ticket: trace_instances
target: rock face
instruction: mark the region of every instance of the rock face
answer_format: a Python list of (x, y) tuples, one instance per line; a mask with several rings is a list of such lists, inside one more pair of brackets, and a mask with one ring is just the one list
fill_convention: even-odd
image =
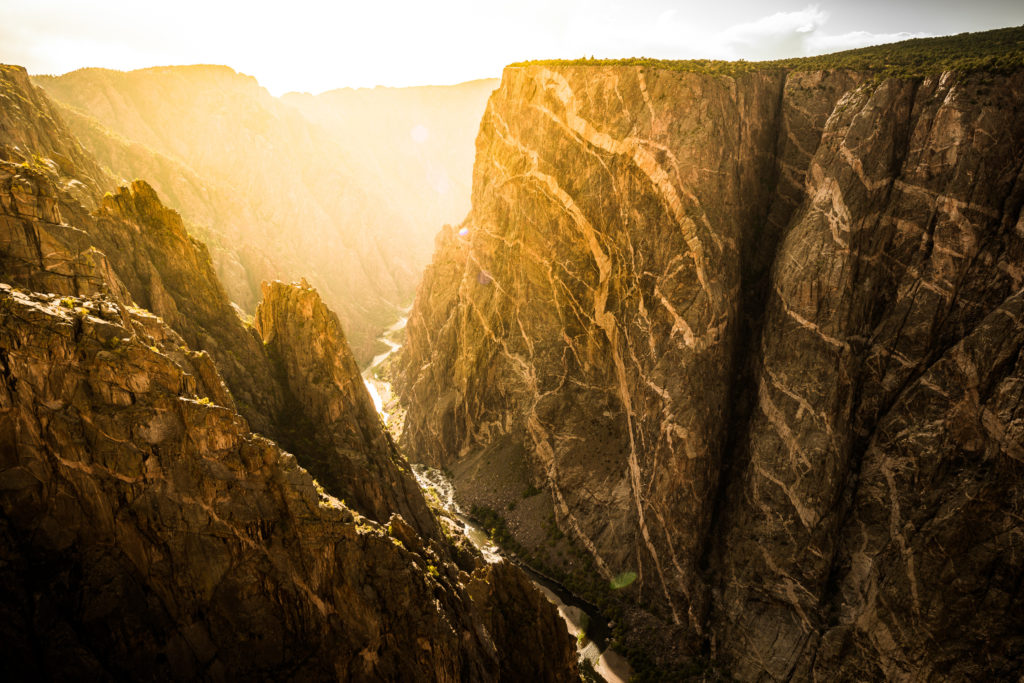
[[(63, 179), (63, 189), (74, 192), (76, 198), (89, 200), (97, 189), (109, 189), (110, 178), (73, 138), (57, 112), (57, 108), (44, 94), (33, 87), (27, 73), (22, 66), (0, 64), (0, 159), (10, 162), (28, 164)], [(75, 192), (76, 184), (80, 187), (86, 185), (87, 191)]]
[(162, 317), (194, 349), (208, 351), (219, 364), (241, 411), (260, 433), (275, 434), (275, 418), (282, 408), (279, 389), (273, 379), (271, 365), (258, 339), (249, 332), (230, 305), (214, 273), (205, 247), (187, 235), (179, 216), (162, 205), (144, 180), (98, 200), (99, 210), (91, 215), (68, 193), (58, 189), (59, 179), (25, 166), (0, 161), (0, 187), (5, 215), (0, 217), (0, 262), (6, 282), (30, 290), (72, 295), (108, 294), (123, 307), (134, 303)]
[[(1020, 584), (1024, 575), (1021, 542), (1024, 334), (1020, 311), (1024, 270), (1024, 69), (1000, 73), (939, 73), (884, 79), (851, 70), (740, 69), (728, 76), (654, 66), (510, 66), (488, 105), (477, 142), (472, 212), (460, 228), (442, 234), (411, 314), (398, 387), (408, 410), (403, 438), (409, 454), (453, 471), (467, 502), (511, 510), (509, 491), (473, 484), (489, 473), (545, 489), (547, 505), (507, 513), (513, 531), (535, 527), (550, 512), (604, 583), (635, 572), (636, 582), (618, 593), (628, 627), (659, 663), (698, 663), (743, 680), (1008, 677), (1024, 668)], [(518, 538), (536, 552), (542, 544), (523, 531)]]
[[(2, 69), (0, 123), (0, 374), (0, 646), (6, 676), (19, 680), (522, 680), (578, 680), (573, 643), (555, 609), (510, 565), (488, 565), (454, 548), (438, 527), (374, 411), (337, 319), (310, 288), (268, 285), (257, 328), (245, 325), (216, 278), (206, 247), (189, 236), (179, 215), (163, 206), (145, 181), (100, 197), (90, 173), (97, 168), (21, 69)], [(287, 453), (267, 436), (310, 447)], [(318, 483), (301, 465), (317, 470)]]
[[(306, 471), (272, 442), (250, 433), (245, 421), (230, 408), (199, 399), (195, 377), (158, 348), (143, 344), (138, 329), (121, 325), (117, 305), (18, 293), (0, 284), (0, 488), (3, 651), (7, 676), (61, 680), (120, 679), (236, 680), (257, 677), (314, 680), (522, 680), (524, 652), (542, 637), (549, 656), (530, 672), (541, 681), (575, 679), (574, 649), (557, 614), (514, 568), (485, 566), (468, 575), (449, 560), (446, 546), (417, 537), (398, 516), (386, 527), (365, 519), (319, 489)], [(504, 611), (505, 601), (515, 602), (520, 612)]]
[(262, 299), (255, 316), (255, 327), (276, 367), (279, 380), (284, 390), (286, 415), (282, 415), (280, 441), (327, 490), (371, 518), (384, 523), (392, 513), (399, 513), (424, 536), (436, 536), (439, 531), (415, 481), (384, 428), (368, 393), (337, 318), (321, 301), (316, 291), (303, 282), (300, 286), (264, 282)]

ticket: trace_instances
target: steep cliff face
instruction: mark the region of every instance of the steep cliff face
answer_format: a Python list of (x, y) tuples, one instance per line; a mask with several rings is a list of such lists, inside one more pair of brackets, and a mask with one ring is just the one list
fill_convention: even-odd
[[(472, 212), (463, 225), (442, 235), (410, 318), (399, 388), (409, 409), (404, 432), (408, 453), (455, 471), (457, 487), (468, 501), (506, 510), (513, 532), (536, 526), (549, 513), (587, 557), (594, 575), (616, 587), (638, 578), (617, 596), (644, 607), (624, 620), (666, 662), (704, 659), (742, 679), (1001, 675), (1020, 669), (1020, 523), (1022, 334), (1018, 310), (1023, 270), (1024, 73), (939, 73), (884, 79), (850, 70), (744, 69), (723, 76), (676, 68), (540, 64), (510, 67), (488, 105), (477, 142)], [(510, 505), (529, 483), (546, 489), (547, 505)], [(540, 556), (544, 543), (523, 531), (519, 538)], [(481, 486), (496, 471), (511, 484)]]
[[(572, 680), (575, 676), (574, 650), (558, 615), (515, 569), (485, 566), (466, 574), (450, 561), (446, 546), (417, 536), (398, 516), (385, 527), (364, 518), (318, 488), (314, 480), (272, 442), (250, 433), (245, 421), (231, 409), (200, 396), (195, 376), (158, 347), (145, 345), (135, 323), (125, 326), (114, 302), (20, 293), (0, 284), (0, 483), (3, 649), (8, 676), (65, 680), (124, 678), (231, 680), (254, 677), (359, 680), (515, 680), (528, 667), (521, 653), (541, 637), (548, 657), (529, 672), (542, 681)], [(524, 610), (517, 616), (501, 609), (510, 598)]]
[(0, 64), (0, 159), (13, 163), (33, 165), (61, 179), (62, 188), (75, 194), (77, 199), (89, 202), (96, 190), (110, 188), (111, 179), (70, 134), (53, 104), (45, 95), (34, 88), (24, 67)]
[(1024, 257), (1024, 72), (1005, 77), (943, 75), (916, 81), (888, 81), (876, 89), (852, 91), (829, 121), (806, 178), (806, 200), (776, 255), (756, 379), (756, 401), (730, 484), (721, 527), (722, 637), (736, 643), (729, 655), (737, 672), (859, 677), (1008, 675), (1021, 668), (1021, 598), (1020, 521), (1013, 512), (1022, 501), (1024, 327), (1020, 318)]
[(278, 380), (284, 389), (285, 414), (278, 420), (281, 427), (280, 441), (326, 489), (368, 516), (384, 523), (392, 513), (399, 513), (424, 536), (438, 536), (438, 529), (406, 462), (399, 454), (383, 426), (368, 393), (337, 318), (321, 301), (317, 292), (305, 283), (294, 285), (264, 282), (262, 299), (255, 316), (255, 327), (276, 367)]

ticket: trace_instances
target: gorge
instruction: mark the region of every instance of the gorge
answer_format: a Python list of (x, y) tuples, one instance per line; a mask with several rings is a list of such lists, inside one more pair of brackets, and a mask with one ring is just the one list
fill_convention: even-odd
[[(23, 67), (0, 66), (0, 639), (11, 680), (368, 680), (411, 681), (730, 680), (1017, 680), (1024, 668), (1024, 27), (769, 62), (618, 60), (535, 61), (507, 65), (501, 79), (426, 90), (382, 89), (274, 96), (229, 67), (195, 66), (30, 77)], [(587, 651), (585, 613), (605, 627)]]

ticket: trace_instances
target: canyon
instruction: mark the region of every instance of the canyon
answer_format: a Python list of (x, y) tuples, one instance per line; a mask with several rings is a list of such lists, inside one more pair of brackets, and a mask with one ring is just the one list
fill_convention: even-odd
[(395, 311), (410, 304), (422, 267), (428, 262), (437, 226), (459, 220), (467, 213), (475, 130), (494, 79), (444, 87), (337, 90), (315, 96), (296, 92), (275, 98), (253, 78), (223, 66), (199, 65), (120, 71), (84, 68), (58, 77), (36, 76), (32, 82), (43, 87), (76, 139), (106, 173), (99, 186), (106, 192), (141, 177), (184, 218), (190, 233), (208, 245), (215, 270), (231, 300), (251, 315), (261, 295), (261, 281), (308, 279), (340, 317), (357, 360), (363, 365), (381, 350), (373, 341), (393, 319)]
[(273, 97), (252, 78), (218, 65), (29, 76), (23, 67), (0, 65), (0, 639), (12, 679), (577, 681), (582, 680), (1016, 680), (1024, 669), (1024, 130), (1024, 27), (769, 62), (594, 60), (518, 62), (500, 78), (441, 88), (341, 90)]

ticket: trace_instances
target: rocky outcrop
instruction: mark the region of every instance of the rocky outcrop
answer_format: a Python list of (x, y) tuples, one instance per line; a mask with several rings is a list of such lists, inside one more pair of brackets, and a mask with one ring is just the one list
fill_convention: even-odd
[(62, 217), (59, 194), (48, 177), (23, 165), (0, 161), (0, 268), (7, 280), (37, 291), (73, 294), (88, 294), (105, 291), (116, 301), (123, 304), (130, 302), (132, 296), (113, 271), (105, 255), (93, 246), (88, 234), (84, 231), (66, 224)]
[(97, 191), (109, 189), (114, 184), (110, 177), (81, 146), (65, 125), (52, 102), (32, 85), (26, 70), (22, 66), (0, 64), (0, 160), (29, 166), (52, 175), (62, 189), (74, 195), (76, 199), (90, 205)]
[[(0, 284), (0, 615), (5, 674), (16, 679), (82, 680), (154, 679), (197, 680), (279, 679), (320, 680), (517, 680), (526, 669), (539, 681), (566, 681), (576, 679), (573, 646), (555, 610), (512, 568), (500, 565), (460, 572), (441, 542), (420, 538), (396, 515), (387, 526), (366, 519), (323, 491), (294, 458), (263, 437), (250, 433), (244, 418), (203, 394), (192, 369), (150, 342), (162, 324), (152, 318), (125, 325), (117, 304), (109, 301), (22, 293)], [(549, 659), (524, 657), (540, 636)]]
[(241, 196), (203, 178), (185, 164), (140, 143), (123, 138), (80, 110), (54, 102), (60, 118), (67, 122), (67, 127), (102, 167), (121, 177), (110, 189), (129, 184), (132, 179), (143, 178), (156, 190), (162, 202), (180, 213), (190, 234), (207, 245), (216, 272), (230, 300), (249, 312), (254, 310), (259, 293), (260, 282), (281, 275), (264, 246), (259, 241), (245, 238), (241, 231), (245, 223), (255, 224), (260, 221)]
[(284, 389), (284, 414), (278, 419), (280, 443), (289, 450), (326, 490), (369, 517), (385, 523), (392, 513), (399, 513), (423, 535), (432, 538), (440, 533), (404, 458), (399, 454), (374, 407), (336, 316), (323, 304), (316, 290), (303, 281), (302, 285), (287, 285), (280, 282), (264, 283), (262, 299), (255, 315), (255, 327), (276, 367), (278, 380)]
[(257, 431), (273, 436), (281, 405), (279, 391), (261, 343), (248, 329), (231, 305), (213, 269), (206, 247), (189, 235), (179, 214), (164, 207), (145, 180), (106, 194), (100, 191), (109, 182), (56, 114), (44, 94), (33, 86), (21, 67), (5, 67), (0, 70), (0, 87), (11, 104), (0, 110), (0, 145), (15, 161), (0, 161), (0, 263), (4, 282), (30, 290), (72, 295), (106, 294), (124, 308), (134, 304), (163, 318), (192, 349), (208, 351), (219, 367), (241, 411)]
[(214, 273), (205, 246), (188, 236), (178, 214), (165, 208), (143, 180), (99, 200), (99, 212), (91, 215), (71, 195), (56, 188), (52, 177), (26, 166), (0, 162), (0, 210), (0, 262), (5, 282), (30, 290), (72, 295), (107, 294), (124, 307), (139, 306), (161, 316), (185, 341), (189, 348), (208, 351), (219, 365), (241, 410), (259, 432), (272, 435), (276, 432), (275, 420), (281, 409), (280, 391), (273, 378), (271, 365), (257, 337), (250, 333), (228, 301)]
[[(847, 69), (738, 68), (728, 73), (701, 73), (702, 65), (536, 65), (508, 67), (481, 121), (471, 215), (442, 235), (411, 315), (398, 386), (408, 410), (403, 438), (409, 454), (453, 471), (465, 502), (501, 509), (528, 552), (543, 553), (545, 541), (529, 535), (550, 513), (605, 586), (605, 598), (625, 610), (626, 638), (662, 664), (688, 662), (743, 679), (919, 678), (1008, 676), (1022, 668), (1018, 584), (1024, 575), (1019, 545), (1022, 420), (1019, 391), (1024, 343), (1017, 305), (1023, 284), (1024, 70), (983, 73), (927, 71), (887, 79)], [(545, 488), (547, 504), (513, 505), (527, 485)], [(567, 554), (556, 569), (573, 581), (580, 554)], [(495, 467), (510, 487), (478, 486)]]
[[(273, 370), (260, 341), (231, 305), (215, 273), (206, 246), (188, 235), (179, 214), (163, 206), (150, 186), (144, 181), (137, 181), (102, 199), (96, 221), (90, 232), (100, 250), (109, 256), (117, 272), (127, 285), (136, 304), (160, 316), (185, 339), (190, 348), (206, 350), (213, 356), (242, 412), (258, 432), (273, 436), (277, 433), (276, 417), (283, 408), (280, 390), (273, 378)], [(86, 224), (88, 219), (80, 216), (75, 224)]]

